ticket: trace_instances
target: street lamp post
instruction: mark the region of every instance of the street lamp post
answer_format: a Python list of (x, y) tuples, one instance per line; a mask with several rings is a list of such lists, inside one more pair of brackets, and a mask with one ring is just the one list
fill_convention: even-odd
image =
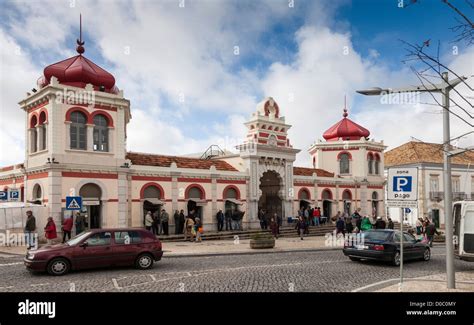
[(450, 131), (449, 92), (457, 85), (468, 78), (464, 77), (457, 78), (449, 81), (448, 72), (443, 72), (442, 77), (443, 81), (439, 84), (435, 84), (400, 88), (396, 89), (384, 89), (377, 87), (356, 91), (361, 94), (370, 96), (381, 95), (386, 95), (394, 93), (421, 92), (436, 92), (442, 94), (443, 118), (443, 146), (444, 156), (443, 163), (444, 197), (445, 223), (446, 260), (447, 288), (451, 289), (455, 288), (454, 256), (453, 233), (452, 208), (451, 170), (450, 155)]

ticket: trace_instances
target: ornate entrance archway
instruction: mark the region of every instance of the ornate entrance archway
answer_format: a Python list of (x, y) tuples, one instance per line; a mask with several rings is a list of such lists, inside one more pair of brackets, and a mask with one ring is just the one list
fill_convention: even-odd
[(265, 171), (260, 179), (260, 184), (259, 188), (261, 193), (258, 203), (259, 210), (264, 208), (266, 217), (269, 219), (276, 213), (283, 218), (283, 208), (282, 203), (281, 192), (283, 184), (282, 179), (277, 172), (272, 170), (267, 170), (269, 171)]

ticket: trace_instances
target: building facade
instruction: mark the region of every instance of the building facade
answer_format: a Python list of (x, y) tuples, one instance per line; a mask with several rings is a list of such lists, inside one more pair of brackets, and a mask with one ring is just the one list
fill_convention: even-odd
[[(409, 211), (408, 210), (403, 213), (406, 222), (415, 225), (417, 218), (425, 216), (431, 218), (438, 227), (444, 228), (445, 221), (444, 206), (443, 152), (442, 144), (428, 143), (411, 141), (389, 151), (385, 155), (385, 163), (386, 171), (392, 167), (418, 167), (418, 207)], [(452, 170), (452, 201), (474, 200), (474, 152), (467, 152), (451, 158)], [(395, 220), (400, 221), (403, 212), (398, 208), (388, 208), (388, 214)]]
[[(270, 96), (258, 104), (255, 112), (245, 124), (248, 130), (246, 140), (236, 148), (238, 152), (204, 156), (197, 158), (130, 152), (126, 151), (127, 125), (132, 117), (130, 102), (116, 85), (112, 75), (85, 57), (83, 44), (78, 45), (78, 55), (46, 67), (43, 76), (36, 82), (39, 88), (18, 103), (25, 114), (25, 135), (26, 143), (24, 163), (0, 169), (0, 183), (4, 191), (21, 190), (20, 201), (47, 206), (49, 213), (58, 225), (70, 211), (66, 211), (66, 196), (82, 196), (83, 210), (90, 228), (143, 226), (145, 212), (166, 209), (171, 216), (175, 210), (195, 211), (202, 217), (205, 230), (215, 230), (217, 210), (239, 210), (245, 212), (243, 220), (244, 228), (259, 227), (257, 213), (261, 207), (269, 213), (278, 213), (285, 219), (295, 215), (302, 206), (320, 206), (325, 216), (333, 216), (339, 211), (353, 212), (360, 207), (362, 214), (384, 216), (384, 144), (368, 138), (370, 132), (349, 119), (345, 109), (342, 119), (323, 134), (324, 140), (319, 140), (307, 150), (314, 160), (311, 168), (293, 166), (300, 149), (293, 148), (288, 137), (290, 126), (281, 114), (278, 104)], [(171, 232), (175, 223), (170, 217)]]

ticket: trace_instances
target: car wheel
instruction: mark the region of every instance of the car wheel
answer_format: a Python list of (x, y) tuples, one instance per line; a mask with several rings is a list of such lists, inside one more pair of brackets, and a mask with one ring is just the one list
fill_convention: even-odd
[(400, 265), (400, 252), (398, 251), (397, 250), (393, 256), (392, 261), (392, 263), (393, 265), (398, 266)]
[(69, 263), (66, 259), (62, 258), (55, 258), (48, 263), (47, 270), (50, 275), (61, 276), (59, 275), (64, 275), (69, 272), (70, 267)]
[(357, 262), (361, 260), (360, 258), (349, 256), (350, 260), (353, 261), (357, 261)]
[(429, 248), (426, 248), (424, 251), (423, 256), (423, 260), (425, 261), (429, 261), (431, 257), (431, 253)]
[(149, 254), (145, 253), (138, 256), (136, 260), (135, 265), (138, 269), (148, 269), (152, 267), (154, 262), (152, 256)]

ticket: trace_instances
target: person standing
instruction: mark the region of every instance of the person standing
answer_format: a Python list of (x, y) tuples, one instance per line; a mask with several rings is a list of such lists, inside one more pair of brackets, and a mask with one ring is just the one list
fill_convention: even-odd
[(258, 217), (260, 224), (261, 230), (264, 230), (265, 217), (265, 213), (263, 209), (260, 209), (259, 212)]
[(193, 220), (190, 216), (187, 216), (185, 221), (184, 230), (184, 240), (186, 241), (188, 238), (189, 237), (191, 242), (193, 241), (194, 237), (193, 231), (194, 225), (195, 224)]
[(154, 235), (155, 234), (157, 233), (152, 228), (154, 224), (154, 220), (151, 211), (148, 211), (145, 217), (145, 228), (149, 231), (153, 231)]
[(224, 224), (224, 215), (222, 210), (220, 209), (216, 215), (217, 223), (217, 231), (219, 232), (223, 230)]
[(179, 234), (182, 234), (184, 230), (185, 218), (184, 210), (181, 210), (179, 216)]
[(76, 215), (75, 225), (76, 229), (76, 235), (80, 234), (81, 233), (85, 230), (85, 219), (84, 215), (83, 215), (79, 212), (77, 212)]
[(342, 233), (344, 236), (345, 230), (345, 222), (343, 218), (341, 217), (340, 216), (336, 222), (336, 234)]
[(394, 227), (394, 224), (391, 218), (388, 218), (388, 222), (387, 229), (392, 229), (393, 231)]
[(375, 225), (375, 229), (385, 229), (386, 225), (385, 221), (383, 220), (381, 216), (378, 216)]
[(297, 221), (296, 227), (299, 233), (301, 241), (303, 238), (305, 230), (306, 225), (303, 216), (300, 215), (298, 218), (298, 223)]
[(44, 230), (46, 239), (47, 239), (47, 242), (50, 246), (53, 242), (53, 239), (57, 238), (57, 233), (56, 226), (54, 222), (52, 217), (48, 217), (46, 226), (45, 226)]
[(347, 234), (351, 234), (353, 232), (354, 228), (353, 224), (352, 223), (352, 219), (349, 215), (346, 219), (345, 217), (345, 230)]
[(31, 248), (36, 246), (35, 238), (36, 224), (36, 220), (31, 210), (26, 211), (27, 218), (24, 229), (25, 235), (26, 245), (27, 243), (27, 249), (31, 249)]
[(168, 229), (169, 231), (169, 215), (164, 208), (163, 210), (162, 208), (161, 219), (161, 223), (164, 234), (164, 235), (168, 236), (169, 234)]
[(317, 207), (313, 210), (313, 222), (315, 226), (320, 226), (320, 218), (321, 216), (320, 209), (321, 208)]
[(71, 233), (73, 225), (73, 217), (71, 216), (66, 216), (62, 224), (63, 238), (62, 243), (64, 243), (66, 242), (66, 238), (71, 239)]
[(226, 210), (225, 215), (225, 230), (228, 231), (232, 231), (232, 214), (231, 210)]
[(232, 229), (235, 230), (240, 230), (239, 223), (239, 215), (237, 211), (232, 211), (231, 213)]
[(372, 229), (372, 225), (368, 216), (366, 216), (362, 219), (361, 223), (361, 227), (359, 229), (362, 231), (364, 231)]
[[(277, 220), (274, 219), (276, 218), (271, 218), (270, 223), (270, 227), (272, 235), (277, 239), (278, 239), (278, 225)], [(276, 213), (275, 214), (276, 216)]]
[(277, 231), (278, 229), (278, 235), (280, 234), (280, 230), (282, 226), (283, 220), (282, 216), (281, 216), (276, 213), (275, 214), (276, 220), (278, 228)]
[(161, 235), (162, 231), (161, 217), (161, 213), (159, 209), (155, 211), (152, 216), (153, 221), (152, 228), (153, 233), (157, 235)]
[(179, 233), (179, 212), (180, 211), (176, 210), (173, 217), (174, 217), (175, 233), (175, 235), (178, 235)]

